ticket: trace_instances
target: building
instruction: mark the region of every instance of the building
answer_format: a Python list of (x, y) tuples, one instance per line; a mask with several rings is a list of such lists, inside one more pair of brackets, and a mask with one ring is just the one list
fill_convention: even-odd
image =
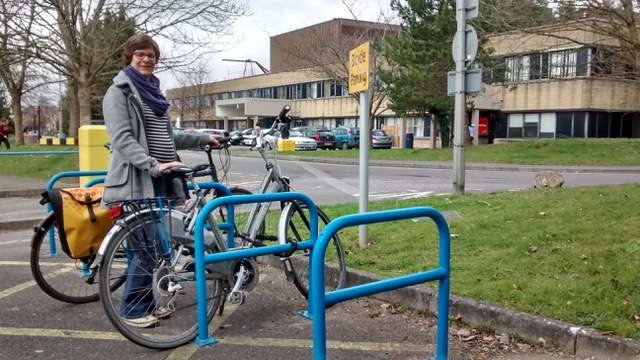
[[(582, 137), (640, 137), (640, 86), (637, 80), (616, 76), (615, 65), (605, 65), (602, 49), (582, 44), (607, 42), (585, 29), (577, 30), (560, 26), (544, 33), (529, 31), (512, 32), (489, 36), (489, 42), (502, 69), (493, 72), (494, 83), (482, 85), (482, 93), (472, 98), (474, 104), (470, 118), (476, 129), (475, 144), (483, 144), (505, 141)], [(167, 96), (173, 106), (172, 115), (182, 118), (182, 127), (215, 128), (230, 130), (258, 126), (267, 127), (285, 104), (291, 105), (294, 126), (321, 125), (329, 128), (342, 125), (358, 126), (359, 106), (355, 96), (349, 94), (346, 86), (347, 68), (343, 63), (351, 49), (367, 40), (395, 34), (400, 28), (391, 25), (343, 19), (334, 19), (323, 23), (271, 37), (270, 44), (271, 72), (263, 74), (169, 90)], [(440, 141), (432, 131), (431, 117), (401, 118), (385, 107), (388, 100), (381, 95), (371, 101), (375, 106), (374, 127), (383, 129), (394, 136), (394, 146), (404, 147), (407, 133), (413, 134), (413, 146), (420, 148), (434, 146)], [(334, 54), (345, 54), (342, 61)]]
[(571, 24), (556, 25), (541, 29), (531, 29), (494, 35), (489, 37), (489, 42), (502, 69), (494, 72), (495, 84), (483, 86), (483, 94), (474, 99), (476, 109), (473, 113), (473, 122), (478, 130), (479, 143), (491, 143), (504, 140), (577, 138), (640, 138), (640, 84), (633, 73), (626, 71), (625, 66), (610, 61), (605, 50), (608, 44), (614, 44), (614, 40), (605, 38), (590, 30), (589, 23), (601, 20), (583, 19)]
[[(271, 37), (270, 44), (271, 72), (263, 74), (169, 90), (167, 96), (172, 105), (172, 116), (181, 118), (181, 127), (205, 128), (222, 128), (229, 130), (258, 126), (267, 127), (286, 103), (292, 106), (291, 114), (294, 119), (292, 126), (319, 125), (329, 128), (340, 126), (358, 126), (359, 106), (355, 96), (349, 94), (346, 86), (348, 73), (346, 62), (349, 50), (368, 40), (397, 33), (400, 27), (393, 25), (344, 19), (334, 19), (323, 23)], [(405, 119), (395, 117), (392, 111), (386, 109), (387, 100), (382, 96), (371, 101), (376, 106), (374, 124), (375, 128), (382, 128), (395, 135), (395, 146), (403, 146), (405, 130), (416, 133), (416, 143), (430, 134), (430, 117)], [(343, 59), (338, 58), (338, 54), (343, 54)], [(340, 64), (344, 59), (345, 65)]]

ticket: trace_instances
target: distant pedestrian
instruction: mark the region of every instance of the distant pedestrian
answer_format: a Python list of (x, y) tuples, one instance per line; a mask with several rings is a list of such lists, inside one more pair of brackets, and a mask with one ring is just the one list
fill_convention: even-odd
[(475, 131), (475, 129), (474, 125), (469, 125), (468, 128), (470, 138), (471, 142), (472, 144), (474, 140)]
[(8, 120), (4, 119), (0, 122), (0, 142), (3, 142), (6, 146), (7, 149), (10, 149), (10, 144), (8, 138), (9, 135)]

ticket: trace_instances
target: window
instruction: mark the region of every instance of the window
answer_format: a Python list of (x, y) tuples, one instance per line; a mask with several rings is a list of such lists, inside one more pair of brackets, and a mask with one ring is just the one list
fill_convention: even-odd
[(573, 113), (569, 112), (557, 112), (556, 115), (556, 138), (572, 138), (572, 130), (573, 126), (572, 121)]
[(348, 95), (348, 91), (347, 90), (343, 85), (342, 83), (337, 82), (334, 80), (328, 80), (330, 81), (325, 81), (325, 84), (329, 83), (329, 92), (330, 96), (343, 96)]
[(278, 87), (277, 88), (277, 98), (280, 99), (287, 99), (286, 92), (286, 86), (280, 86)]
[(523, 138), (523, 114), (509, 114), (508, 123), (508, 138)]
[(529, 75), (529, 79), (535, 80), (536, 79), (541, 79), (541, 68), (542, 70), (541, 61), (541, 54), (532, 54), (530, 56)]
[(605, 138), (609, 137), (609, 129), (610, 119), (607, 115), (609, 114), (601, 114), (598, 119), (597, 132), (597, 137), (600, 138)]
[(430, 137), (431, 135), (431, 125), (432, 119), (431, 115), (426, 115), (424, 118), (424, 124), (423, 133), (425, 137)]
[(556, 118), (555, 113), (541, 113), (540, 116), (540, 131), (539, 138), (554, 138), (555, 136), (556, 122)]
[(506, 59), (507, 75), (507, 81), (512, 82), (525, 81), (529, 80), (530, 63), (530, 59), (528, 55), (523, 55), (525, 56), (510, 57)]
[(584, 138), (585, 136), (585, 126), (586, 112), (575, 112), (574, 115), (573, 124), (574, 122), (573, 131), (573, 137), (576, 138)]
[(302, 99), (302, 85), (300, 84), (296, 84), (294, 85), (290, 85), (290, 95), (291, 93), (290, 99)]
[(318, 96), (318, 83), (316, 82), (312, 82), (314, 83), (310, 83), (306, 84), (307, 90), (307, 97), (310, 98), (317, 98)]
[(524, 119), (524, 137), (527, 138), (538, 138), (538, 130), (539, 114), (535, 113), (537, 114), (525, 114)]
[(622, 121), (622, 114), (620, 113), (613, 113), (612, 115), (611, 113), (610, 128), (610, 133), (609, 137), (614, 138), (619, 138), (621, 133)]

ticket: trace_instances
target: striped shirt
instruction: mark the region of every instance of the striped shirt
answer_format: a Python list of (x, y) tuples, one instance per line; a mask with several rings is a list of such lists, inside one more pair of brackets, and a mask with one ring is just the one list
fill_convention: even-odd
[(145, 130), (149, 152), (149, 155), (157, 159), (161, 163), (166, 163), (174, 161), (176, 152), (175, 145), (168, 133), (168, 120), (166, 115), (159, 116), (155, 115), (151, 109), (142, 101), (145, 121)]

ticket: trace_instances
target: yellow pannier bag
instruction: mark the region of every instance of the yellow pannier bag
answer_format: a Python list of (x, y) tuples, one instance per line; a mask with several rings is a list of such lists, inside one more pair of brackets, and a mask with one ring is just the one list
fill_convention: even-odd
[(108, 215), (107, 210), (100, 207), (100, 203), (105, 189), (101, 187), (90, 187), (88, 188), (78, 188), (56, 189), (48, 191), (42, 194), (43, 198), (42, 203), (50, 202), (54, 213), (62, 250), (70, 257), (76, 259), (92, 256), (96, 254), (102, 241), (112, 225), (112, 220)]

